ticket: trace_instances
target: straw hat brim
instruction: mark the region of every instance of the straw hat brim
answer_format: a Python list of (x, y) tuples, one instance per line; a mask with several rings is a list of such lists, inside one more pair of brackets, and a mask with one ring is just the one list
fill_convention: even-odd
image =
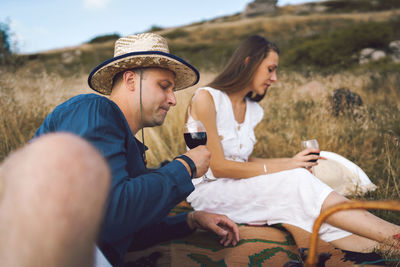
[(142, 52), (133, 52), (109, 59), (100, 64), (91, 71), (88, 78), (88, 85), (94, 90), (102, 94), (109, 95), (111, 92), (113, 79), (116, 74), (127, 69), (153, 67), (163, 68), (170, 70), (175, 73), (175, 91), (180, 90), (195, 85), (199, 80), (199, 71), (191, 65), (182, 59), (171, 54), (159, 51), (144, 51)]

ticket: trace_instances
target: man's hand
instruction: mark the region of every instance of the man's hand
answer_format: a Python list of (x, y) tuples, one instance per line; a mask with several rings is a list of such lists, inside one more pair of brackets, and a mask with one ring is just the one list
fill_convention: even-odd
[(220, 243), (225, 246), (232, 244), (234, 247), (239, 241), (239, 230), (237, 225), (226, 216), (218, 214), (211, 213), (204, 211), (193, 211), (188, 214), (187, 218), (187, 222), (190, 228), (193, 229), (197, 228), (206, 230), (211, 231), (215, 233), (221, 237)]
[(211, 155), (211, 152), (205, 147), (207, 146), (200, 145), (202, 146), (198, 146), (195, 148), (190, 150), (183, 155), (185, 155), (192, 159), (195, 165), (196, 165), (197, 171), (196, 178), (199, 177), (203, 176), (207, 171), (209, 167)]

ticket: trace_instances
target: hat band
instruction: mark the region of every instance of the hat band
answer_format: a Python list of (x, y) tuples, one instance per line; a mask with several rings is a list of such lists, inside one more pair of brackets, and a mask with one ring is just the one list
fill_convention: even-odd
[(182, 59), (178, 57), (171, 54), (160, 51), (140, 51), (138, 52), (132, 52), (115, 57), (111, 58), (112, 59), (107, 60), (100, 64), (92, 70), (88, 78), (89, 84), (91, 87), (91, 79), (94, 74), (100, 69), (105, 66), (115, 61), (125, 58), (133, 56), (148, 55), (160, 55), (168, 57), (181, 63), (188, 67), (194, 71), (197, 77), (195, 84), (198, 82), (199, 78), (199, 74), (197, 70), (191, 65)]

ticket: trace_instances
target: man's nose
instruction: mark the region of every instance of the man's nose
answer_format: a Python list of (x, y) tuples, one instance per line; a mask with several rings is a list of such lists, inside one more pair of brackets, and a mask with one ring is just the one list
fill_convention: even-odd
[(168, 94), (168, 104), (171, 106), (175, 106), (177, 103), (175, 95), (173, 90), (171, 89)]

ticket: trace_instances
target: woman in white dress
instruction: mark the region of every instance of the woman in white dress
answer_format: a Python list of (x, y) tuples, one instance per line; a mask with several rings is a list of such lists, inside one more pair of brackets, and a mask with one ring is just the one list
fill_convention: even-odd
[[(263, 98), (268, 89), (277, 79), (277, 70), (279, 58), (279, 50), (275, 44), (259, 36), (252, 36), (240, 44), (225, 68), (209, 85), (196, 91), (188, 111), (188, 121), (199, 120), (204, 124), (208, 136), (207, 146), (212, 155), (208, 177), (217, 178), (211, 182), (205, 182), (200, 178), (194, 181), (196, 185), (194, 191), (187, 199), (194, 209), (224, 214), (237, 223), (268, 224), (284, 223), (296, 226), (311, 232), (315, 220), (321, 212), (338, 203), (349, 201), (310, 173), (307, 169), (318, 163), (308, 161), (321, 157), (307, 154), (320, 151), (311, 148), (300, 152), (291, 158), (277, 158), (269, 159), (252, 157), (251, 153), (255, 142), (254, 128), (263, 118), (263, 110), (257, 102)], [(328, 218), (321, 228), (320, 237), (325, 241), (341, 249), (362, 252), (369, 252), (380, 243), (388, 243), (399, 238), (400, 227), (383, 220), (364, 210), (339, 211)]]

